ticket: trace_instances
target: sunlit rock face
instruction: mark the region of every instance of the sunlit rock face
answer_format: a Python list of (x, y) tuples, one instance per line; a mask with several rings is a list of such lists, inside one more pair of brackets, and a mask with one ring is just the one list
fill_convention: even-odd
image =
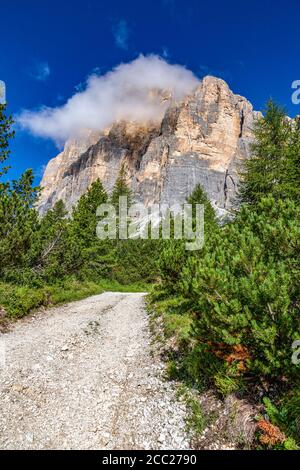
[(110, 192), (123, 164), (136, 201), (150, 205), (156, 202), (171, 204), (184, 202), (198, 183), (202, 185), (215, 207), (220, 210), (229, 208), (233, 203), (237, 188), (238, 178), (237, 174), (242, 160), (250, 157), (250, 145), (253, 140), (253, 124), (258, 115), (246, 99), (233, 93), (223, 80), (208, 76), (204, 78), (197, 88), (181, 102), (171, 102), (162, 120), (144, 124), (125, 121), (117, 122), (108, 129), (100, 132), (84, 131), (78, 139), (68, 142), (63, 152), (48, 163), (41, 185), (43, 189), (39, 203), (39, 209), (42, 214), (61, 198), (69, 211), (79, 198), (96, 179), (100, 178), (105, 188)]

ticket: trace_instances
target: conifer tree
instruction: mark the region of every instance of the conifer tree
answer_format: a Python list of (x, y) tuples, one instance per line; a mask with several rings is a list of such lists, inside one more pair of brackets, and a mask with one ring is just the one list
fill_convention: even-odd
[[(14, 131), (12, 130), (13, 120), (11, 116), (6, 116), (6, 104), (0, 104), (0, 164), (3, 164), (8, 158), (10, 153), (9, 146), (9, 140), (14, 137)], [(0, 177), (8, 171), (8, 167), (3, 167), (0, 170)]]
[[(126, 284), (134, 282), (150, 282), (157, 278), (157, 268), (160, 246), (158, 240), (144, 239), (139, 238), (131, 239), (120, 239), (119, 227), (119, 221), (117, 218), (117, 239), (114, 245), (115, 249), (114, 255), (115, 257), (115, 264), (113, 272), (113, 277), (122, 283)], [(126, 174), (124, 166), (122, 164), (119, 175), (114, 186), (110, 202), (115, 206), (117, 217), (119, 213), (119, 196), (127, 196), (127, 209), (132, 205), (132, 194), (126, 180)], [(127, 217), (127, 225), (129, 221)]]
[(0, 262), (2, 274), (6, 273), (5, 275), (9, 277), (9, 270), (20, 269), (26, 266), (28, 258), (28, 253), (39, 225), (37, 212), (34, 206), (39, 193), (39, 188), (33, 186), (34, 177), (31, 170), (27, 170), (19, 179), (6, 186), (6, 189), (1, 191), (0, 198)]
[(204, 219), (205, 225), (207, 224), (210, 226), (216, 226), (216, 215), (214, 210), (205, 192), (200, 184), (197, 184), (190, 196), (188, 197), (187, 201), (188, 203), (193, 205), (193, 215), (195, 214), (195, 210), (196, 204), (200, 204), (204, 205)]
[[(178, 293), (178, 283), (181, 277), (183, 268), (186, 263), (188, 258), (193, 256), (198, 257), (199, 253), (198, 251), (190, 252), (186, 250), (185, 240), (176, 240), (172, 238), (163, 242), (163, 247), (159, 261), (159, 267), (163, 289), (169, 293)], [(200, 204), (204, 205), (204, 228), (205, 236), (210, 236), (212, 231), (216, 229), (217, 225), (215, 212), (205, 192), (199, 183), (190, 195), (187, 200), (188, 203), (193, 205), (193, 219), (195, 216), (195, 212), (196, 204)], [(193, 221), (193, 225), (195, 225), (195, 221)]]
[(70, 242), (69, 228), (70, 222), (67, 217), (67, 213), (63, 201), (58, 201), (53, 208), (49, 210), (40, 221), (29, 255), (30, 264), (33, 268), (34, 272), (40, 276), (44, 280), (49, 283), (54, 282), (68, 274), (72, 268), (72, 260), (75, 254)]
[(107, 194), (100, 180), (98, 179), (89, 187), (86, 193), (82, 195), (73, 211), (72, 218), (72, 223), (73, 231), (79, 242), (84, 246), (86, 246), (95, 241), (96, 235), (97, 218), (96, 213), (98, 206), (107, 202)]
[(127, 198), (127, 202), (128, 208), (131, 204), (132, 200), (132, 196), (126, 180), (126, 176), (124, 164), (121, 167), (118, 178), (117, 179), (114, 186), (110, 201), (115, 206), (117, 210), (119, 206), (119, 197), (122, 196), (126, 196)]
[(99, 178), (90, 187), (87, 191), (80, 199), (72, 214), (71, 231), (71, 236), (72, 242), (76, 251), (77, 272), (81, 272), (86, 277), (94, 277), (106, 275), (110, 270), (112, 265), (112, 245), (110, 240), (98, 240), (96, 233), (96, 229), (98, 221), (96, 213), (99, 205), (107, 202), (107, 195)]
[[(290, 343), (300, 335), (299, 298), (299, 268), (298, 264), (299, 250), (299, 206), (290, 200), (278, 201), (270, 197), (262, 199), (255, 208), (244, 205), (234, 221), (224, 226), (206, 241), (201, 257), (190, 257), (183, 270), (179, 287), (182, 295), (189, 298), (191, 308), (195, 314), (195, 326), (197, 333), (198, 343), (210, 345), (212, 365), (218, 345), (223, 345), (229, 354), (239, 350), (245, 352), (245, 363), (239, 365), (243, 372), (280, 379), (281, 374), (292, 377), (300, 373), (298, 368), (291, 363)], [(237, 359), (231, 372), (234, 374), (239, 363)]]
[(258, 204), (261, 198), (268, 195), (272, 195), (276, 199), (283, 199), (291, 197), (299, 199), (300, 192), (298, 176), (299, 178), (300, 131), (299, 126), (292, 120), (286, 117), (285, 110), (270, 100), (267, 105), (265, 116), (257, 120), (255, 124), (254, 131), (255, 141), (252, 146), (252, 154), (251, 158), (245, 161), (241, 173), (241, 181), (239, 189), (239, 201), (254, 205)]

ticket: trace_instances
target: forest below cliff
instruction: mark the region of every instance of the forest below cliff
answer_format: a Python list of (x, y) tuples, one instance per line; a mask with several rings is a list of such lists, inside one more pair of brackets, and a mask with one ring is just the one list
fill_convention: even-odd
[(177, 379), (200, 391), (213, 388), (222, 398), (233, 393), (260, 403), (261, 414), (257, 417), (258, 431), (256, 446), (260, 448), (297, 449), (300, 445), (300, 363), (293, 359), (293, 344), (300, 339), (299, 267), (300, 131), (299, 121), (288, 119), (283, 109), (270, 101), (263, 116), (255, 125), (251, 159), (245, 161), (240, 177), (240, 184), (236, 207), (229, 218), (220, 224), (208, 199), (201, 187), (197, 186), (189, 198), (190, 203), (205, 204), (205, 243), (200, 251), (186, 251), (184, 240), (121, 240), (100, 240), (96, 235), (97, 218), (96, 209), (101, 203), (110, 202), (118, 209), (119, 196), (132, 197), (122, 170), (111, 195), (107, 194), (99, 180), (92, 184), (69, 216), (61, 200), (41, 218), (35, 208), (41, 188), (33, 186), (34, 176), (29, 169), (17, 180), (9, 182), (7, 160), (10, 156), (9, 141), (14, 136), (12, 118), (8, 116), (5, 104), (0, 106), (0, 326), (4, 329), (9, 321), (22, 317), (36, 308), (78, 299), (107, 290), (149, 290), (149, 309), (162, 318), (166, 336), (172, 336), (177, 346), (168, 353), (170, 378)]

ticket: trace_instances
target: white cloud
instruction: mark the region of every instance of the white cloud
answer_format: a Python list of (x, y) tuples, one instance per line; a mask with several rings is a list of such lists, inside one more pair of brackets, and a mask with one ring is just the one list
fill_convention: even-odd
[(128, 25), (125, 19), (121, 19), (115, 24), (114, 24), (112, 29), (115, 40), (115, 42), (116, 46), (122, 49), (127, 50), (128, 48), (129, 30)]
[(29, 73), (31, 77), (38, 81), (46, 81), (49, 76), (51, 71), (50, 70), (49, 64), (46, 62), (35, 62), (35, 63), (32, 67)]
[(169, 91), (173, 99), (177, 100), (181, 99), (192, 91), (199, 81), (192, 72), (179, 65), (171, 65), (157, 55), (141, 56), (129, 63), (121, 64), (111, 71), (101, 76), (93, 74), (88, 78), (85, 90), (74, 94), (63, 106), (54, 108), (44, 107), (36, 111), (26, 110), (21, 113), (18, 118), (19, 123), (35, 135), (53, 139), (59, 144), (78, 133), (85, 128), (100, 130), (107, 127), (117, 120), (125, 119), (142, 122), (160, 119), (168, 106), (168, 101), (161, 99), (160, 92)]

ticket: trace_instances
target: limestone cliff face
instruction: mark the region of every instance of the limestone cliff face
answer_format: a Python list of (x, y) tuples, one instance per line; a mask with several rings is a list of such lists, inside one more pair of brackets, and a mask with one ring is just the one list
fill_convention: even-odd
[(237, 171), (240, 161), (250, 156), (250, 147), (253, 137), (252, 133), (253, 123), (258, 113), (254, 112), (251, 104), (243, 97), (233, 94), (226, 83), (222, 80), (209, 76), (204, 78), (192, 95), (188, 96), (180, 103), (171, 103), (161, 122), (142, 124), (127, 122), (116, 122), (111, 128), (101, 132), (86, 131), (79, 139), (67, 143), (63, 152), (48, 163), (41, 185), (43, 189), (39, 204), (40, 211), (44, 212), (61, 198), (69, 210), (94, 180), (100, 178), (107, 190), (111, 190), (123, 164), (129, 181), (136, 200), (150, 205), (155, 202), (161, 202), (169, 204), (184, 202), (197, 184), (201, 183), (216, 208), (225, 209), (231, 206), (236, 190), (237, 180)]

